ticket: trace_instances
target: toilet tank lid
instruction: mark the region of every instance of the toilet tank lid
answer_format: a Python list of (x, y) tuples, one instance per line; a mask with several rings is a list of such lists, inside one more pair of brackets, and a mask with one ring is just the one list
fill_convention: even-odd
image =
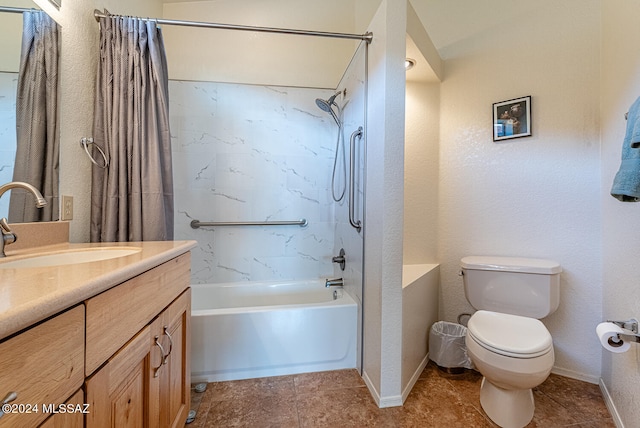
[(563, 271), (558, 261), (532, 258), (510, 257), (484, 256), (468, 256), (461, 259), (461, 265), (462, 269), (512, 272), (542, 274), (557, 274)]

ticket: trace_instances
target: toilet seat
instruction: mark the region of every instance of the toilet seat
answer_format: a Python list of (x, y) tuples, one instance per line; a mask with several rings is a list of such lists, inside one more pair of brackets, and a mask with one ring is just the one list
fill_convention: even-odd
[(475, 313), (468, 321), (468, 335), (479, 345), (492, 352), (505, 356), (524, 359), (535, 358), (545, 354), (551, 350), (553, 345), (551, 335), (542, 322), (536, 319), (514, 315), (481, 310)]

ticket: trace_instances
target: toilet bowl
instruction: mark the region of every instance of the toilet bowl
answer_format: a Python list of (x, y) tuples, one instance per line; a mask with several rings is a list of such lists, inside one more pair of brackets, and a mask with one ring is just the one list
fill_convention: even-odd
[(551, 335), (540, 319), (555, 312), (560, 303), (560, 276), (562, 269), (559, 263), (551, 260), (516, 257), (468, 256), (461, 259), (461, 267), (465, 296), (476, 311), (469, 320), (466, 341), (468, 356), (483, 376), (480, 397), (481, 405), (491, 420), (504, 428), (520, 428), (526, 426), (533, 417), (535, 405), (532, 389), (542, 383), (549, 375), (554, 363), (554, 353)]
[(525, 426), (531, 421), (535, 408), (532, 389), (544, 382), (550, 373), (554, 363), (554, 354), (551, 335), (543, 324), (537, 319), (488, 311), (479, 310), (469, 319), (466, 340), (467, 351), (477, 370), (484, 376), (481, 387), (480, 399), (482, 407), (490, 418), (503, 428), (520, 428)]

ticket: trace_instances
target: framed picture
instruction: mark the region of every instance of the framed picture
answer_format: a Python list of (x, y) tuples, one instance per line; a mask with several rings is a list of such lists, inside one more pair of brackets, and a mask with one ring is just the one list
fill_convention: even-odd
[(493, 142), (498, 141), (515, 138), (530, 136), (532, 135), (531, 129), (531, 96), (524, 97), (500, 102), (493, 104)]

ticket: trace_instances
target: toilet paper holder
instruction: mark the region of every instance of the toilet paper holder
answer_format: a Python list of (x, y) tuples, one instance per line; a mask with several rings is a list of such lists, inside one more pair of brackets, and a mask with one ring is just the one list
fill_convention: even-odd
[(614, 345), (624, 340), (634, 342), (640, 343), (640, 336), (638, 326), (638, 319), (632, 318), (626, 321), (619, 321), (609, 320), (606, 322), (610, 322), (620, 327), (625, 330), (629, 330), (629, 334), (625, 333), (621, 333), (617, 334), (618, 341), (613, 338), (613, 337), (609, 339), (610, 344)]

